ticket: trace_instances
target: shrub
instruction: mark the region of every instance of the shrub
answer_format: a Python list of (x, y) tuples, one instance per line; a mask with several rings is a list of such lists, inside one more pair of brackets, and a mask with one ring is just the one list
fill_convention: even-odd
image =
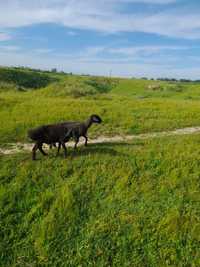
[(0, 92), (5, 91), (16, 90), (16, 85), (12, 83), (4, 82), (0, 81)]
[(157, 91), (161, 92), (163, 91), (168, 92), (166, 91), (171, 92), (182, 92), (184, 88), (181, 84), (176, 84), (172, 83), (174, 84), (152, 84), (147, 86), (147, 89), (153, 91)]
[(117, 84), (117, 80), (108, 78), (104, 78), (96, 77), (95, 78), (91, 78), (91, 79), (86, 81), (85, 83), (93, 87), (100, 93), (107, 93), (113, 89)]
[(44, 93), (49, 96), (54, 96), (58, 97), (63, 96), (71, 96), (75, 98), (93, 95), (97, 93), (97, 89), (96, 91), (92, 86), (87, 85), (80, 79), (74, 79), (68, 78), (68, 79), (51, 84), (50, 86), (44, 89)]
[(68, 91), (68, 95), (69, 95), (76, 98), (87, 96), (96, 94), (97, 93), (95, 89), (88, 87), (84, 88), (73, 86), (69, 88)]
[(55, 78), (50, 77), (49, 75), (42, 73), (24, 70), (16, 69), (12, 69), (0, 68), (0, 81), (10, 83), (12, 83), (19, 86), (19, 87), (32, 88), (36, 89), (39, 88), (47, 86), (47, 85), (53, 81), (55, 81)]

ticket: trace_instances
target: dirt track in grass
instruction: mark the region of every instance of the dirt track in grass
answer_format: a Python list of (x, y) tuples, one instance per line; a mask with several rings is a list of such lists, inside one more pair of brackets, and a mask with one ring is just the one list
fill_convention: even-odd
[[(136, 135), (124, 135), (109, 137), (105, 137), (103, 136), (96, 139), (89, 139), (89, 144), (109, 143), (126, 142), (134, 140), (140, 140), (157, 138), (170, 136), (187, 135), (198, 133), (200, 133), (200, 127), (188, 127), (186, 128), (178, 129), (170, 131), (166, 131), (153, 133), (140, 134)], [(29, 143), (8, 143), (6, 148), (0, 148), (0, 154), (7, 155), (15, 154), (18, 153), (26, 151), (31, 151), (33, 144)], [(72, 142), (68, 142), (67, 146), (69, 147), (73, 147), (74, 143)], [(84, 144), (84, 140), (80, 139), (79, 146)], [(50, 148), (46, 145), (44, 145), (45, 150)]]

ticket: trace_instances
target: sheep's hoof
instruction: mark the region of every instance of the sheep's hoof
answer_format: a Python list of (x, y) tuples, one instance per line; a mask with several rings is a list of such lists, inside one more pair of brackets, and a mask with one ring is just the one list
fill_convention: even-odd
[(77, 153), (77, 151), (75, 149), (72, 153), (72, 157), (76, 157)]

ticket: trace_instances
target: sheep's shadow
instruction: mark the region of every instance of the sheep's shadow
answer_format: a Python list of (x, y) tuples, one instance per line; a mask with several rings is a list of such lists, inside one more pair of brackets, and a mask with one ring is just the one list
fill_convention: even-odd
[[(95, 146), (95, 147), (88, 146), (86, 147), (78, 147), (77, 150), (75, 150), (72, 148), (68, 148), (67, 151), (67, 158), (75, 158), (84, 156), (100, 154), (103, 155), (107, 154), (112, 156), (116, 156), (120, 154), (119, 152), (114, 149), (107, 147), (109, 148), (103, 147), (99, 147)], [(60, 151), (59, 155), (56, 156), (58, 157), (64, 157), (64, 152), (62, 151)]]
[(97, 147), (95, 146), (102, 147), (119, 147), (119, 146), (123, 147), (127, 146), (125, 147), (134, 147), (132, 148), (136, 147), (140, 146), (140, 147), (145, 145), (144, 142), (140, 141), (137, 141), (133, 143), (125, 142), (126, 141), (122, 142), (108, 142), (96, 143), (88, 144), (88, 148), (89, 146), (92, 147)]
[[(88, 146), (87, 147), (83, 146), (79, 146), (76, 151), (74, 148), (67, 148), (67, 158), (76, 158), (81, 156), (96, 155), (101, 154), (99, 155), (104, 155), (106, 154), (112, 156), (128, 156), (127, 154), (122, 152), (123, 151), (118, 151), (113, 147), (120, 146), (125, 146), (134, 147), (141, 146), (145, 145), (143, 143), (139, 143), (133, 144), (122, 142), (118, 142), (120, 143), (106, 143), (92, 144), (88, 144)], [(61, 150), (59, 155), (57, 157), (61, 158), (64, 157), (63, 152), (63, 150)], [(53, 156), (52, 152), (51, 151), (51, 156)]]

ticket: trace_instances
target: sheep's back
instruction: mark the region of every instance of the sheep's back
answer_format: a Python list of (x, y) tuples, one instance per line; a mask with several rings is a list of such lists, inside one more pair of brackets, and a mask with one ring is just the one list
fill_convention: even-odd
[(30, 138), (35, 141), (44, 140), (48, 135), (48, 126), (42, 126), (35, 128), (28, 131), (28, 134), (29, 138)]
[(77, 136), (77, 130), (79, 133), (78, 135), (81, 136), (80, 130), (81, 132), (80, 125), (82, 124), (75, 122), (66, 122), (68, 123), (63, 123), (48, 125), (41, 126), (37, 128), (29, 130), (28, 133), (29, 138), (33, 140), (34, 141), (50, 144), (54, 142), (59, 142), (60, 140), (64, 140), (68, 141), (72, 135), (71, 130), (74, 128)]

